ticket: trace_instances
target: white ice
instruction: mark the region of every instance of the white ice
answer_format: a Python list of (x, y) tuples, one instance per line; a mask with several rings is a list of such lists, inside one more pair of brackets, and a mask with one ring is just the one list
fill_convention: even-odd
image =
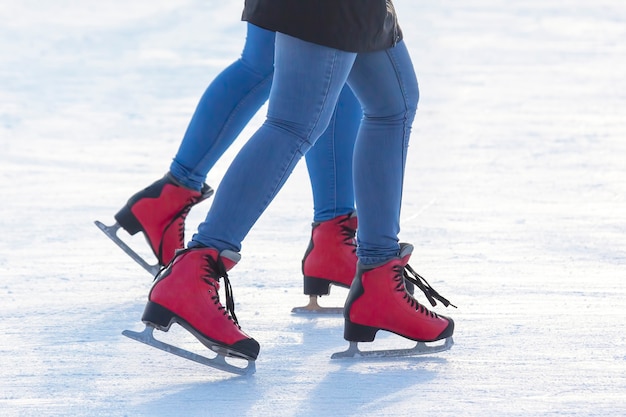
[[(626, 4), (621, 0), (553, 0), (395, 1), (420, 82), (421, 98), (407, 165), (401, 238), (416, 245), (411, 264), (459, 309), (434, 309), (456, 319), (455, 346), (448, 352), (417, 358), (357, 361), (331, 361), (330, 354), (346, 348), (341, 317), (293, 317), (291, 307), (307, 302), (301, 291), (300, 261), (308, 241), (312, 211), (307, 174), (302, 163), (243, 244), (242, 261), (231, 273), (240, 324), (262, 344), (255, 376), (238, 377), (192, 363), (122, 337), (122, 329), (137, 330), (152, 278), (118, 249), (92, 223), (97, 219), (108, 223), (130, 195), (165, 173), (200, 94), (215, 75), (240, 54), (246, 27), (239, 19), (243, 2), (230, 0), (54, 0), (5, 0), (0, 3), (0, 319), (0, 416), (25, 416), (626, 416)], [(209, 176), (208, 182), (216, 187), (235, 152), (263, 119), (262, 110)], [(210, 200), (190, 212), (187, 231), (191, 235), (211, 204)], [(375, 346), (411, 346), (400, 337), (380, 333)], [(196, 348), (192, 337), (174, 329), (166, 336), (189, 348)], [(340, 306), (347, 291), (335, 288), (321, 303)]]

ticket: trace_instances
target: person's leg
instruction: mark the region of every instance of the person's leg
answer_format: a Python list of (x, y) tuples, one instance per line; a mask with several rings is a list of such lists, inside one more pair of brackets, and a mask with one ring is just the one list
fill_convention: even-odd
[(303, 285), (303, 293), (310, 296), (308, 305), (294, 308), (292, 312), (324, 312), (339, 313), (341, 308), (321, 307), (317, 301), (317, 297), (330, 294), (330, 285), (335, 285), (348, 288), (353, 280), (356, 269), (356, 234), (358, 222), (354, 202), (352, 164), (354, 145), (363, 113), (360, 104), (347, 84), (342, 90), (334, 113), (326, 130), (305, 156), (313, 193), (314, 213), (310, 240), (302, 261)]
[(199, 227), (189, 246), (205, 246), (223, 250), (240, 251), (241, 243), (249, 231), (282, 186), (298, 161), (327, 127), (344, 84), (356, 55), (309, 43), (281, 34), (276, 34), (275, 72), (266, 121), (241, 150), (225, 174), (206, 219)]
[(397, 256), (400, 248), (398, 243), (399, 223), (405, 163), (411, 126), (415, 115), (419, 95), (417, 80), (405, 43), (401, 42), (395, 47), (381, 52), (358, 54), (349, 78), (348, 83), (363, 106), (364, 115), (355, 148), (354, 165), (355, 191), (356, 201), (359, 212), (359, 225), (357, 254), (361, 263), (366, 265), (379, 264)]
[(341, 93), (334, 113), (327, 128), (310, 150), (306, 153), (305, 158), (313, 192), (314, 212), (314, 222), (320, 222), (327, 221), (354, 211), (354, 199), (352, 165), (354, 145), (363, 113), (360, 104), (348, 86), (344, 86)]
[[(225, 174), (206, 219), (199, 227), (187, 249), (178, 252), (172, 262), (155, 280), (142, 320), (149, 326), (167, 330), (171, 321), (177, 321), (209, 347), (217, 351), (251, 360), (257, 357), (260, 344), (243, 332), (234, 313), (234, 303), (228, 272), (237, 262), (242, 240), (281, 187), (297, 162), (326, 128), (334, 110), (339, 94), (348, 76), (355, 54), (344, 53), (278, 34), (276, 38), (275, 73), (266, 121), (241, 150)], [(219, 283), (223, 280), (226, 298), (225, 307), (221, 304), (218, 294)]]
[(274, 43), (275, 33), (248, 23), (246, 42), (240, 59), (236, 61), (219, 74), (208, 87), (201, 98), (184, 136), (177, 153), (170, 167), (170, 171), (176, 180), (186, 187), (199, 191), (208, 172), (241, 132), (246, 125), (268, 98), (273, 76)]
[(184, 246), (185, 219), (191, 207), (211, 196), (214, 191), (204, 182), (209, 171), (232, 143), (253, 116), (268, 98), (273, 75), (274, 33), (249, 24), (245, 46), (241, 58), (224, 70), (208, 87), (200, 100), (168, 173), (163, 177), (130, 198), (127, 203), (115, 216), (117, 223), (131, 235), (143, 232), (160, 266), (168, 264), (177, 250)]
[[(436, 299), (448, 303), (428, 286), (408, 275), (413, 271), (408, 265), (413, 246), (398, 243), (399, 223), (405, 165), (411, 126), (415, 115), (418, 99), (418, 84), (405, 43), (401, 42), (397, 46), (384, 51), (359, 55), (355, 61), (348, 82), (363, 106), (364, 116), (355, 147), (354, 171), (356, 203), (359, 211), (358, 258), (357, 270), (344, 307), (344, 338), (352, 342), (372, 342), (378, 330), (386, 330), (416, 341), (429, 342), (451, 337), (454, 330), (454, 323), (451, 319), (431, 312), (408, 293), (404, 283), (407, 279), (423, 291), (431, 303)], [(431, 351), (437, 351), (443, 348), (435, 347)]]

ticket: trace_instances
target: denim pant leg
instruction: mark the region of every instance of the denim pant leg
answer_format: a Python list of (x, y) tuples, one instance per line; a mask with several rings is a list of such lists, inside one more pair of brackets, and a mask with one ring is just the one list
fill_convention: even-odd
[(380, 52), (359, 54), (354, 64), (348, 83), (363, 106), (364, 116), (356, 143), (354, 159), (355, 195), (359, 217), (358, 244), (357, 253), (360, 263), (370, 265), (383, 263), (398, 255), (399, 248), (398, 239), (400, 214), (405, 165), (411, 126), (416, 112), (419, 95), (417, 80), (410, 57), (404, 43), (400, 42), (396, 47)]
[(175, 178), (184, 185), (192, 189), (200, 190), (209, 171), (268, 98), (273, 76), (274, 43), (275, 33), (248, 23), (246, 42), (240, 59), (236, 61), (219, 74), (207, 88), (200, 100), (189, 124), (177, 153), (170, 167), (170, 171)]
[(305, 157), (313, 192), (314, 216), (313, 220), (317, 222), (325, 221), (351, 212), (355, 210), (354, 199), (352, 164), (354, 145), (363, 113), (360, 104), (348, 86), (346, 84), (341, 92), (335, 111), (326, 130), (311, 149), (306, 153)]
[[(263, 29), (248, 23), (246, 41), (241, 58), (222, 71), (208, 87), (199, 102), (176, 155), (171, 164), (170, 171), (177, 180), (188, 187), (199, 191), (211, 168), (238, 136), (249, 121), (268, 98), (273, 74), (274, 44), (275, 33)], [(314, 221), (323, 221), (354, 211), (354, 199), (351, 162), (354, 144), (362, 113), (360, 105), (347, 86), (340, 96), (336, 111), (327, 130), (318, 141), (318, 145), (307, 154), (307, 166), (313, 191), (314, 211)]]
[(200, 244), (220, 250), (226, 249), (240, 251), (242, 241), (285, 182), (296, 164), (326, 128), (330, 120), (340, 93), (348, 76), (356, 54), (340, 51), (306, 42), (278, 33), (276, 37), (275, 66), (274, 80), (270, 94), (267, 119), (241, 150), (227, 171), (216, 193), (212, 206), (205, 220), (199, 227), (189, 246)]

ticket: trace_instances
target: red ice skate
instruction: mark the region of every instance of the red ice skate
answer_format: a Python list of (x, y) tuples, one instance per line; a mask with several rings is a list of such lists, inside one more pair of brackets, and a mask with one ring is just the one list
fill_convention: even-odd
[[(333, 354), (333, 358), (360, 356), (404, 356), (437, 352), (449, 349), (452, 345), (452, 336), (454, 329), (454, 320), (430, 311), (416, 300), (406, 289), (405, 280), (412, 282), (423, 291), (432, 305), (436, 305), (435, 298), (446, 306), (451, 305), (448, 300), (439, 295), (424, 279), (415, 273), (408, 263), (413, 247), (402, 243), (400, 256), (380, 266), (367, 268), (359, 265), (356, 277), (350, 289), (344, 311), (345, 324), (343, 337), (350, 342), (350, 348), (345, 352)], [(372, 342), (378, 330), (385, 330), (418, 342), (414, 348), (409, 349), (362, 352), (357, 347), (358, 342)], [(445, 339), (444, 345), (431, 346), (424, 343), (438, 341)]]
[[(179, 251), (172, 263), (157, 276), (149, 295), (149, 299), (141, 320), (147, 325), (143, 333), (124, 331), (125, 335), (169, 352), (230, 372), (243, 374), (252, 371), (260, 348), (258, 342), (250, 337), (241, 330), (234, 312), (234, 303), (227, 271), (231, 269), (240, 258), (239, 254), (231, 251), (224, 251), (219, 255), (215, 249), (205, 248), (193, 248)], [(191, 333), (204, 345), (219, 355), (216, 359), (209, 359), (161, 342), (152, 337), (153, 329), (168, 331), (174, 322)], [(248, 366), (243, 368), (228, 364), (225, 360), (225, 356), (248, 360)], [(223, 278), (226, 299), (225, 306), (221, 304), (218, 291)]]
[[(355, 276), (357, 263), (356, 248), (357, 244), (355, 239), (358, 223), (356, 213), (352, 212), (324, 222), (313, 222), (310, 242), (302, 262), (304, 295), (309, 295), (309, 304), (303, 307), (292, 308), (292, 313), (310, 313), (343, 314), (343, 307), (323, 307), (318, 304), (318, 297), (330, 294), (330, 285), (349, 288)], [(413, 293), (413, 284), (409, 280), (405, 284), (409, 292)]]
[[(131, 197), (126, 204), (115, 216), (117, 223), (113, 226), (105, 226), (99, 222), (95, 222), (108, 236), (130, 256), (142, 266), (154, 275), (172, 260), (176, 251), (184, 247), (184, 236), (185, 220), (192, 206), (210, 197), (214, 191), (205, 183), (201, 191), (188, 189), (176, 183), (169, 174)], [(120, 227), (127, 231), (130, 235), (134, 235), (138, 232), (142, 232), (157, 259), (157, 265), (150, 265), (135, 252), (126, 245), (117, 235), (117, 231)]]
[(355, 238), (358, 220), (355, 212), (343, 215), (327, 221), (313, 223), (312, 228), (311, 238), (302, 263), (304, 294), (309, 295), (309, 305), (302, 307), (297, 307), (292, 310), (293, 313), (322, 313), (341, 314), (343, 307), (333, 308), (319, 306), (317, 299), (320, 296), (329, 294), (331, 285), (349, 288), (355, 275), (357, 259), (356, 254), (356, 242)]

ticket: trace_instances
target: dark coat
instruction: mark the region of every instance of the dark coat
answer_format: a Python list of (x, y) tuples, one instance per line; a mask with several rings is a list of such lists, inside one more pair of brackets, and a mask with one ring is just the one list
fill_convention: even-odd
[(310, 42), (350, 52), (369, 52), (390, 48), (402, 39), (402, 33), (398, 25), (395, 10), (391, 0), (246, 0), (242, 19), (262, 28), (283, 33)]

